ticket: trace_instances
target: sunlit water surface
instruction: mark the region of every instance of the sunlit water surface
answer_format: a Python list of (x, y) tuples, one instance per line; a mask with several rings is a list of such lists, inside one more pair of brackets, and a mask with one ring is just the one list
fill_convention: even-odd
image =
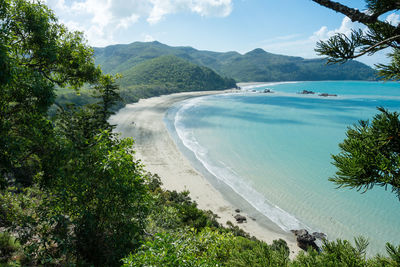
[[(376, 106), (382, 106), (392, 111), (400, 111), (400, 85), (396, 83), (358, 82), (306, 82), (266, 84), (243, 88), (251, 92), (210, 96), (191, 99), (182, 103), (176, 108), (172, 126), (185, 146), (194, 153), (197, 160), (212, 174), (239, 194), (260, 212), (268, 217), (286, 231), (305, 227), (313, 231), (321, 231), (327, 234), (330, 239), (342, 238), (352, 240), (356, 235), (368, 237), (370, 244), (369, 253), (384, 252), (385, 242), (391, 242), (396, 245), (400, 245), (400, 202), (395, 195), (381, 188), (376, 188), (364, 194), (349, 189), (336, 189), (334, 184), (327, 179), (335, 174), (335, 168), (332, 164), (331, 154), (339, 153), (338, 144), (344, 139), (346, 128), (361, 119), (369, 119), (377, 113)], [(302, 95), (297, 93), (303, 90), (316, 91), (315, 95)], [(319, 97), (319, 93), (337, 94), (337, 97)], [(264, 91), (267, 87), (275, 93), (257, 93), (250, 90)]]

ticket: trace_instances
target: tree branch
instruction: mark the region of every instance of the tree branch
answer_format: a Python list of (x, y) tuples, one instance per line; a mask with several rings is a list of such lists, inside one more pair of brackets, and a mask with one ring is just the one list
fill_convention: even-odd
[(374, 17), (376, 16), (371, 16), (364, 13), (356, 9), (350, 8), (340, 3), (329, 0), (311, 0), (323, 6), (345, 15), (350, 18), (353, 22), (356, 21), (364, 24), (368, 24), (372, 23), (377, 22), (377, 18)]
[[(362, 12), (357, 9), (351, 8), (338, 2), (333, 1), (329, 0), (311, 0), (320, 5), (328, 8), (335, 11), (343, 14), (350, 18), (354, 22), (358, 22), (363, 24), (369, 27), (376, 25), (380, 27), (385, 27), (394, 34), (400, 34), (400, 24), (396, 27), (385, 21), (378, 20), (379, 15), (382, 10), (377, 10), (372, 14), (370, 15)], [(396, 4), (393, 4), (393, 6), (385, 6), (385, 11), (395, 10), (400, 6), (398, 2), (400, 1), (396, 0)], [(390, 10), (387, 9), (391, 7)]]
[(377, 43), (369, 47), (365, 50), (361, 52), (361, 53), (357, 55), (353, 55), (350, 59), (353, 59), (364, 55), (373, 50), (377, 47), (381, 46), (382, 45), (389, 45), (390, 47), (390, 44), (388, 44), (396, 39), (400, 38), (400, 35), (395, 35), (397, 36), (393, 36), (387, 39)]
[[(355, 22), (359, 22), (365, 25), (367, 25), (375, 23), (384, 24), (392, 29), (394, 31), (398, 33), (399, 29), (389, 23), (378, 20), (379, 12), (371, 15), (366, 14), (356, 9), (352, 8), (351, 8), (340, 3), (329, 0), (311, 0), (323, 6), (345, 15), (351, 19), (351, 21)], [(388, 11), (390, 10), (385, 10)]]
[(389, 11), (396, 10), (400, 9), (400, 1), (398, 0), (383, 1), (371, 0), (366, 0), (368, 4), (367, 5), (367, 6), (369, 9), (374, 11), (374, 12), (372, 16), (377, 18), (381, 15)]
[(39, 69), (38, 71), (47, 79), (52, 82), (55, 83), (60, 86), (67, 81), (67, 79), (59, 80), (52, 79), (45, 71)]

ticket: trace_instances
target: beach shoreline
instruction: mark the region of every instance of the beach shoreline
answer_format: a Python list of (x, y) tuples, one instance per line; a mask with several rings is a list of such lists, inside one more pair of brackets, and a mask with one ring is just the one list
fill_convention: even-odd
[[(273, 240), (282, 239), (286, 241), (291, 252), (291, 258), (300, 251), (293, 234), (285, 232), (274, 223), (264, 216), (254, 216), (254, 210), (244, 204), (240, 214), (247, 217), (247, 223), (237, 224), (233, 216), (237, 214), (234, 209), (239, 208), (225, 195), (215, 188), (207, 177), (201, 172), (196, 169), (186, 156), (181, 152), (164, 122), (165, 115), (169, 108), (175, 104), (190, 98), (216, 94), (230, 93), (237, 92), (237, 90), (226, 90), (222, 91), (210, 91), (188, 92), (160, 96), (147, 99), (142, 99), (137, 103), (127, 105), (110, 118), (110, 123), (116, 125), (116, 132), (120, 132), (122, 137), (134, 137), (135, 143), (136, 157), (142, 161), (146, 170), (159, 175), (163, 184), (163, 188), (170, 190), (182, 191), (186, 190), (190, 192), (190, 197), (197, 202), (199, 209), (210, 210), (219, 216), (218, 221), (226, 227), (226, 222), (230, 221), (251, 235), (270, 244)], [(256, 217), (258, 220), (250, 219)]]

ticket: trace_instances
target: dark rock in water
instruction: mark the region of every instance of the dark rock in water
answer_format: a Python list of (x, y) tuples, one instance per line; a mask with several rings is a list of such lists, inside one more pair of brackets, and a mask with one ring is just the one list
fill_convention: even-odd
[(323, 240), (327, 238), (326, 234), (317, 232), (313, 232), (312, 235), (314, 237), (317, 239), (319, 239)]
[(299, 229), (301, 230), (291, 230), (291, 232), (295, 234), (295, 236), (308, 234), (308, 231), (304, 229)]
[(291, 230), (291, 232), (293, 232), (295, 234), (297, 242), (298, 245), (301, 249), (306, 250), (310, 247), (318, 251), (320, 251), (320, 249), (315, 242), (316, 241), (316, 237), (313, 235), (309, 234), (309, 232), (308, 231), (304, 229), (299, 229), (301, 230)]
[(247, 222), (247, 218), (246, 217), (239, 214), (238, 214), (233, 217), (236, 219), (237, 223), (240, 223)]
[(236, 214), (237, 213), (240, 213), (242, 211), (239, 209), (235, 209)]
[(301, 91), (303, 92), (299, 92), (299, 94), (315, 94), (315, 92), (306, 90)]
[(319, 94), (319, 96), (327, 97), (332, 96), (336, 97), (338, 95), (334, 94), (322, 93), (323, 94)]

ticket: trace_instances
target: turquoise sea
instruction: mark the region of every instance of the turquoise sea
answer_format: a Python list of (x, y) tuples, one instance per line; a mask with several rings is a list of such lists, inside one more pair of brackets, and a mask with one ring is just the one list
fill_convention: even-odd
[[(335, 174), (335, 168), (331, 163), (331, 154), (338, 154), (338, 144), (344, 139), (346, 128), (361, 119), (368, 119), (377, 113), (376, 106), (382, 106), (392, 111), (400, 111), (400, 84), (396, 83), (345, 81), (334, 81), (330, 82), (308, 82), (260, 84), (243, 88), (249, 92), (216, 95), (190, 99), (180, 103), (169, 112), (169, 128), (173, 129), (182, 145), (192, 154), (192, 158), (219, 181), (225, 184), (244, 199), (259, 212), (266, 216), (285, 231), (302, 228), (326, 233), (331, 240), (338, 238), (353, 240), (353, 237), (362, 235), (370, 240), (369, 253), (384, 252), (386, 241), (396, 245), (400, 245), (400, 201), (394, 194), (381, 188), (376, 188), (363, 194), (354, 190), (344, 189), (336, 189), (334, 184), (327, 179)], [(338, 97), (323, 97), (316, 95), (302, 95), (296, 93), (304, 90), (310, 90), (320, 93), (338, 94)], [(259, 93), (267, 88), (271, 89), (274, 93)]]

